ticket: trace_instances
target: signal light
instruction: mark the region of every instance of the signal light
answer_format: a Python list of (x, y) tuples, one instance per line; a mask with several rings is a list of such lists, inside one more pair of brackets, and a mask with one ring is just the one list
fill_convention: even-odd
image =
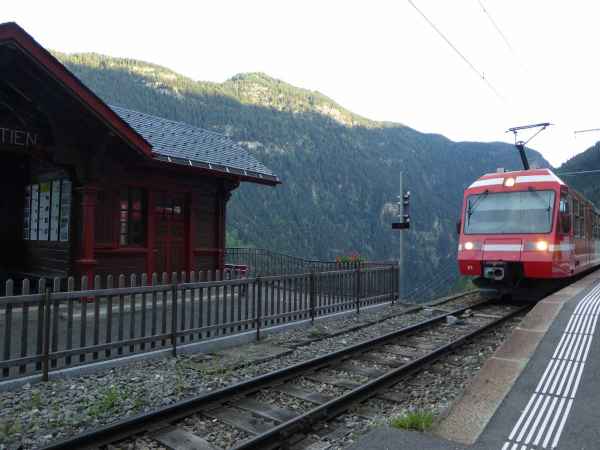
[(393, 223), (392, 224), (392, 229), (409, 229), (410, 225), (410, 223), (408, 222), (395, 222)]
[(392, 223), (392, 229), (410, 229), (410, 216), (409, 212), (410, 200), (410, 191), (406, 191), (401, 197), (401, 202), (402, 203), (398, 202), (399, 210), (402, 210), (401, 222)]

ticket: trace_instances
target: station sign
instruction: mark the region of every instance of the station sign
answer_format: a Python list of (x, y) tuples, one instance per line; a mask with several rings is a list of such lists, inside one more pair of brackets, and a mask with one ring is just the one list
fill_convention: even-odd
[(25, 148), (31, 147), (41, 144), (39, 133), (31, 130), (19, 129), (10, 127), (0, 126), (0, 146), (5, 146)]

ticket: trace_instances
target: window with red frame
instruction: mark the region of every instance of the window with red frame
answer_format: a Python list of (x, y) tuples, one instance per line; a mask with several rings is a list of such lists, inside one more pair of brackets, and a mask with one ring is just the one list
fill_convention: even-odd
[(147, 222), (146, 213), (146, 200), (145, 191), (140, 188), (128, 187), (120, 191), (119, 204), (119, 233), (120, 237), (119, 242), (121, 246), (144, 246), (146, 242), (146, 226)]

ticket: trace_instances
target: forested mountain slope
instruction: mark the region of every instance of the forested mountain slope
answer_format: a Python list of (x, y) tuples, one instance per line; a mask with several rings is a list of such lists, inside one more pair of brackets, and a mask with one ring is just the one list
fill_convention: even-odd
[[(397, 257), (398, 233), (391, 231), (400, 171), (405, 173), (405, 186), (411, 190), (412, 229), (407, 236), (407, 265), (410, 269), (410, 284), (414, 286), (435, 276), (456, 273), (454, 259), (456, 251), (455, 223), (458, 217), (463, 189), (483, 173), (493, 171), (498, 167), (516, 169), (521, 166), (518, 154), (511, 145), (500, 143), (453, 142), (440, 135), (422, 133), (401, 124), (374, 122), (350, 112), (320, 93), (298, 88), (260, 73), (240, 74), (222, 83), (197, 82), (162, 67), (143, 62), (91, 54), (57, 55), (70, 69), (108, 103), (138, 110), (225, 133), (244, 146), (282, 179), (283, 184), (275, 188), (245, 184), (233, 195), (228, 212), (228, 231), (237, 241), (298, 256), (326, 259), (355, 252), (369, 259), (389, 259)], [(549, 165), (538, 153), (528, 151), (533, 164), (545, 167)]]
[[(600, 208), (600, 172), (593, 172), (600, 169), (600, 141), (593, 146), (564, 163), (557, 171), (558, 175), (564, 180), (596, 204)], [(584, 172), (587, 171), (593, 171), (588, 173), (584, 173), (568, 174), (571, 172)]]

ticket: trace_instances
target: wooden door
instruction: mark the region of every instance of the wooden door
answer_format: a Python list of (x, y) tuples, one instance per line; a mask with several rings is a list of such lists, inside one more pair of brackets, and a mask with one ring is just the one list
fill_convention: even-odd
[(155, 214), (156, 220), (156, 247), (157, 251), (156, 264), (156, 268), (159, 273), (165, 272), (170, 273), (183, 271), (187, 269), (186, 264), (185, 252), (186, 246), (185, 224), (187, 207), (185, 194), (169, 192), (158, 192), (156, 198)]

